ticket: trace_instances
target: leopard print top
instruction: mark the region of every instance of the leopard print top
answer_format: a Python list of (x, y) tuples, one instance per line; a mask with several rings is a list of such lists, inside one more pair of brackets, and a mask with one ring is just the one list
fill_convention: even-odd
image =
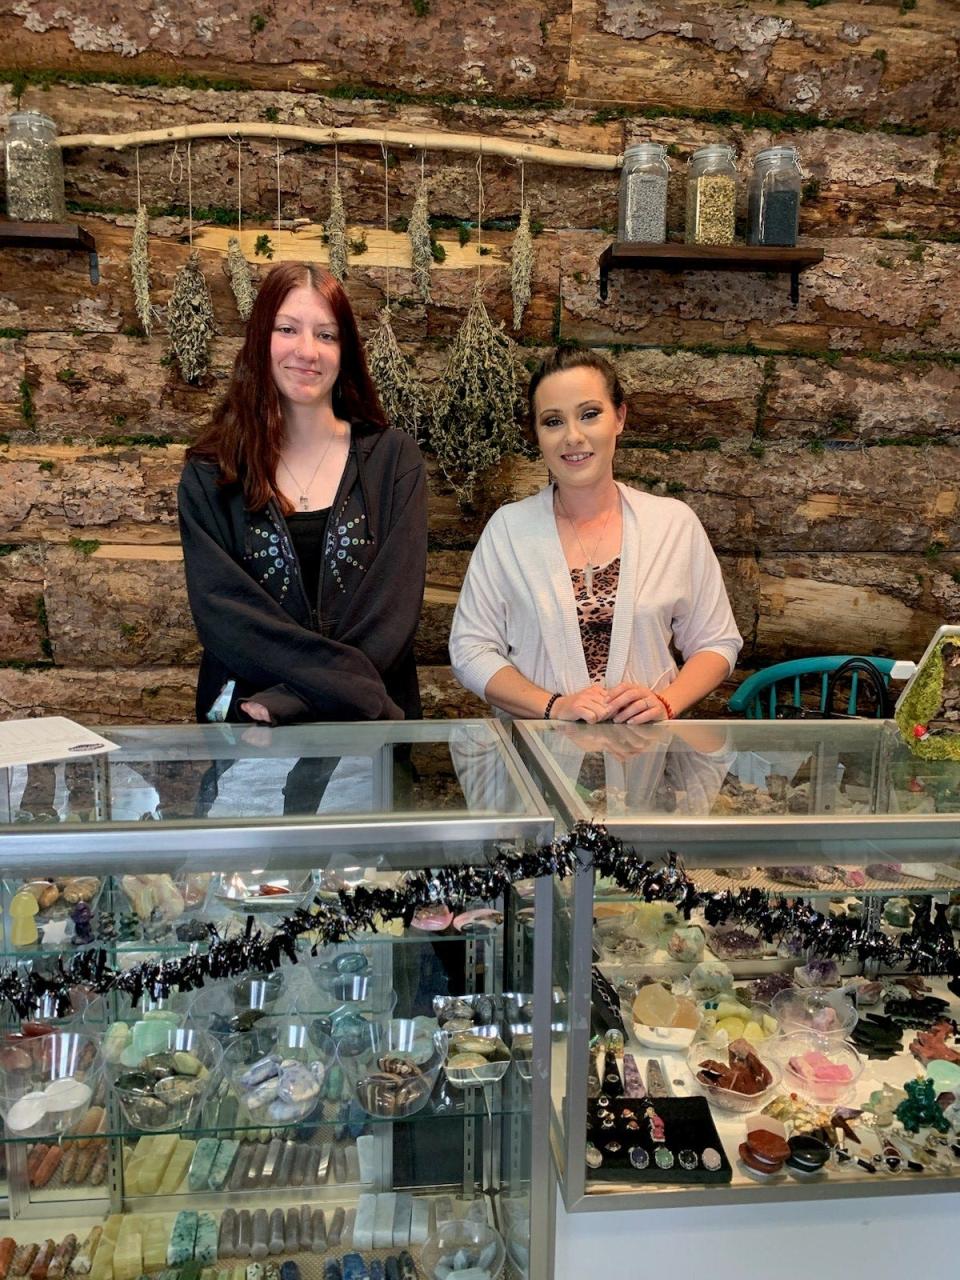
[(620, 557), (618, 557), (593, 573), (593, 597), (587, 594), (586, 579), (582, 570), (571, 568), (570, 573), (577, 605), (579, 626), (584, 654), (591, 682), (602, 684), (605, 679), (610, 647), (613, 617), (619, 579)]

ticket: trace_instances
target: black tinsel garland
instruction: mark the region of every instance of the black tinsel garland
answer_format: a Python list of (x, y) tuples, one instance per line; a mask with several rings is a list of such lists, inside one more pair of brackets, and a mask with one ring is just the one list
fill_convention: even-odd
[(740, 923), (757, 929), (767, 942), (789, 939), (811, 954), (838, 960), (856, 954), (862, 963), (875, 960), (887, 968), (903, 962), (917, 972), (960, 974), (960, 956), (950, 937), (923, 930), (896, 939), (850, 918), (825, 915), (801, 898), (771, 897), (759, 889), (700, 893), (672, 853), (662, 866), (640, 859), (600, 825), (583, 823), (545, 848), (500, 850), (487, 864), (410, 871), (396, 889), (359, 887), (339, 892), (337, 904), (317, 897), (310, 910), (298, 909), (267, 933), (255, 927), (253, 915), (248, 917), (243, 935), (222, 939), (214, 924), (208, 924), (209, 944), (205, 952), (193, 947), (187, 955), (167, 960), (149, 960), (128, 969), (113, 969), (103, 948), (85, 948), (67, 959), (60, 957), (53, 973), (41, 973), (17, 964), (0, 969), (0, 999), (8, 1000), (22, 1018), (28, 1016), (44, 998), (52, 998), (61, 1014), (70, 1011), (69, 987), (79, 985), (103, 994), (114, 991), (126, 995), (134, 1006), (144, 994), (157, 998), (202, 987), (205, 981), (273, 971), (285, 960), (298, 963), (297, 940), (312, 934), (311, 952), (376, 928), (376, 919), (401, 920), (408, 927), (418, 908), (443, 903), (456, 913), (472, 902), (496, 900), (518, 881), (546, 876), (566, 878), (581, 869), (609, 879), (633, 897), (675, 904), (688, 920), (694, 908), (702, 907), (708, 924)]

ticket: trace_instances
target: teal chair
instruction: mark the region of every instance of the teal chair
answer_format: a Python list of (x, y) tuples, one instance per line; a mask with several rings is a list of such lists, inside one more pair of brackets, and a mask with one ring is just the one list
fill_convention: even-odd
[[(728, 701), (728, 708), (732, 713), (752, 719), (775, 719), (786, 707), (788, 716), (790, 707), (799, 708), (803, 706), (802, 693), (819, 687), (819, 709), (822, 714), (826, 707), (830, 678), (837, 669), (852, 659), (851, 655), (806, 658), (777, 664), (753, 674), (742, 683)], [(849, 673), (850, 685), (846, 714), (852, 716), (858, 713), (858, 693), (863, 686), (872, 694), (871, 680), (860, 681), (861, 672), (854, 670)], [(871, 657), (855, 659), (872, 664), (881, 676), (884, 686), (888, 687), (894, 659)], [(881, 718), (887, 714), (883, 706), (877, 705), (873, 714)]]

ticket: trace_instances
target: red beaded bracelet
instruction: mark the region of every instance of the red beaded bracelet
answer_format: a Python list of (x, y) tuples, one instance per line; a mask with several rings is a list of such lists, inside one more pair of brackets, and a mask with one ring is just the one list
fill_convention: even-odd
[(668, 721), (676, 718), (676, 714), (668, 700), (662, 695), (654, 691), (654, 695), (662, 705), (666, 712)]

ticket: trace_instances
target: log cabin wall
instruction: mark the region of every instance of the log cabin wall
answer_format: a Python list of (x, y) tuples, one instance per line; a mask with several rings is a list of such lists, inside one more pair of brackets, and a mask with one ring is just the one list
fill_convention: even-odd
[[(960, 27), (952, 0), (516, 0), (510, 5), (464, 5), (453, 0), (354, 0), (306, 7), (292, 0), (195, 0), (188, 7), (116, 0), (99, 19), (80, 0), (0, 0), (0, 116), (20, 105), (54, 116), (61, 134), (247, 120), (479, 131), (524, 141), (618, 153), (635, 140), (656, 139), (669, 147), (672, 229), (682, 231), (682, 185), (688, 155), (700, 144), (733, 142), (747, 174), (756, 152), (773, 141), (795, 143), (806, 177), (800, 236), (824, 248), (821, 266), (806, 272), (793, 310), (785, 277), (763, 275), (615, 275), (607, 305), (598, 299), (597, 255), (613, 237), (618, 174), (526, 165), (526, 188), (537, 224), (533, 298), (519, 335), (528, 367), (557, 339), (597, 346), (612, 356), (629, 393), (628, 432), (619, 459), (619, 475), (690, 502), (720, 555), (745, 642), (742, 670), (817, 651), (915, 655), (941, 620), (960, 620)], [(166, 361), (163, 325), (147, 342), (137, 327), (127, 263), (136, 199), (135, 152), (86, 149), (66, 152), (67, 197), (100, 248), (100, 286), (91, 285), (83, 255), (5, 251), (0, 253), (0, 715), (58, 712), (100, 722), (189, 719), (197, 648), (182, 583), (174, 494), (184, 447), (221, 393), (241, 324), (222, 266), (236, 204), (236, 148), (196, 141), (191, 151), (198, 242), (219, 325), (211, 373), (200, 387), (186, 386)], [(484, 159), (485, 241), (492, 251), (479, 258), (459, 224), (476, 222), (474, 157), (432, 151), (425, 161), (444, 260), (433, 272), (433, 302), (415, 301), (409, 269), (390, 267), (395, 332), (430, 383), (439, 378), (479, 267), (490, 313), (508, 322), (510, 220), (519, 210), (519, 173), (511, 162)], [(484, 485), (475, 512), (461, 512), (433, 467), (428, 601), (417, 641), (427, 715), (456, 715), (479, 709), (449, 678), (445, 640), (457, 591), (471, 548), (491, 509), (536, 490), (546, 477), (531, 460), (510, 459)], [(303, 231), (276, 236), (276, 148), (269, 141), (243, 143), (244, 230), (273, 236), (278, 255), (324, 258), (318, 225), (327, 213), (333, 156), (329, 148), (282, 144), (281, 193), (284, 219), (304, 218)], [(367, 333), (384, 302), (390, 264), (402, 261), (407, 241), (399, 227), (383, 232), (383, 168), (378, 147), (344, 147), (338, 160), (353, 239), (348, 290)], [(151, 208), (152, 299), (162, 309), (186, 252), (186, 183), (170, 147), (144, 147), (139, 154), (143, 200)], [(390, 156), (391, 216), (409, 215), (420, 157), (395, 147)]]

